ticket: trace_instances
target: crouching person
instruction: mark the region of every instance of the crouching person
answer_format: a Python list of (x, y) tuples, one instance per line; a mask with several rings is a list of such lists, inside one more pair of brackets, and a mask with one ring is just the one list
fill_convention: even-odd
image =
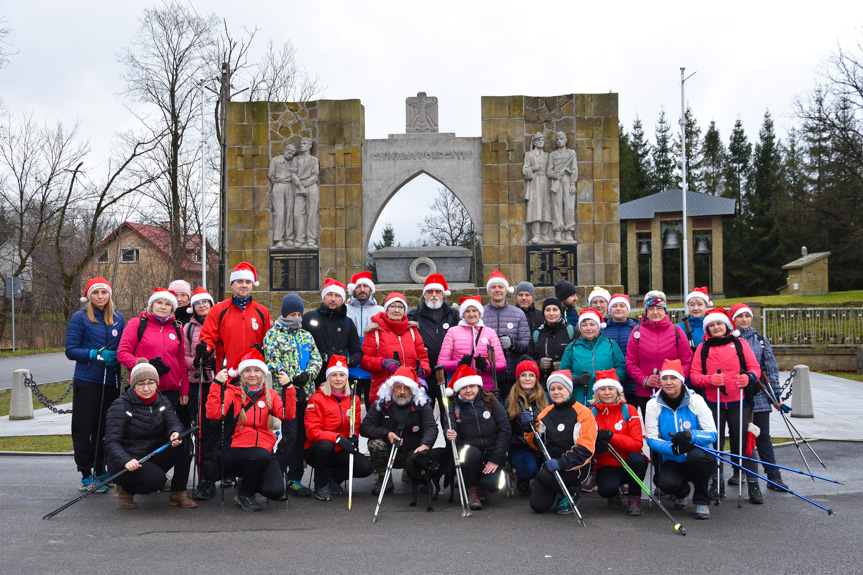
[[(206, 407), (207, 418), (218, 420), (224, 411), (225, 431), (224, 466), (226, 474), (240, 478), (235, 500), (244, 511), (260, 511), (262, 507), (256, 502), (255, 494), (259, 493), (270, 499), (280, 499), (285, 493), (285, 483), (273, 450), (276, 442), (276, 436), (273, 430), (279, 428), (281, 419), (289, 420), (295, 418), (295, 389), (291, 386), (285, 389), (287, 410), (278, 393), (267, 386), (265, 374), (267, 366), (258, 348), (253, 348), (240, 357), (236, 370), (222, 370), (213, 378), (218, 385), (211, 385)], [(232, 378), (233, 384), (228, 384), (228, 377)]]
[(684, 373), (680, 360), (664, 360), (661, 373), (661, 392), (647, 403), (645, 422), (648, 445), (654, 452), (658, 452), (662, 459), (653, 480), (663, 493), (668, 493), (676, 498), (675, 509), (685, 509), (690, 491), (689, 482), (694, 486), (693, 502), (696, 506), (695, 518), (709, 519), (708, 481), (715, 464), (715, 459), (694, 445), (708, 446), (716, 441), (717, 433), (710, 410), (703, 398), (684, 387)]
[[(415, 371), (412, 367), (402, 366), (378, 388), (376, 401), (360, 425), (360, 434), (368, 439), (369, 457), (377, 474), (373, 491), (377, 495), (383, 487), (383, 480), (393, 443), (400, 442), (400, 446), (395, 459), (394, 467), (404, 469), (407, 459), (412, 453), (431, 449), (437, 438), (438, 429), (434, 417), (429, 397), (426, 392), (420, 385)], [(388, 492), (394, 489), (391, 474), (386, 488)]]
[[(130, 373), (129, 385), (111, 405), (107, 413), (106, 424), (105, 447), (108, 459), (108, 470), (112, 475), (124, 468), (128, 471), (115, 480), (119, 507), (128, 509), (137, 508), (133, 495), (151, 493), (165, 486), (167, 470), (174, 468), (169, 505), (184, 508), (194, 508), (198, 505), (187, 495), (186, 488), (190, 467), (190, 451), (177, 438), (184, 430), (168, 399), (157, 390), (159, 375), (156, 369), (143, 358), (139, 358)], [(162, 445), (168, 440), (172, 441), (171, 446), (143, 463), (137, 461)]]
[[(540, 434), (550, 457), (539, 470), (530, 498), (531, 509), (541, 514), (555, 506), (558, 514), (565, 515), (574, 513), (566, 497), (561, 491), (553, 472), (558, 472), (577, 505), (580, 500), (580, 488), (590, 472), (597, 434), (596, 420), (590, 410), (574, 398), (571, 374), (568, 369), (552, 372), (547, 381), (549, 397), (552, 403), (536, 417), (536, 428)], [(524, 435), (528, 442), (535, 449), (540, 450), (539, 443), (534, 437), (535, 433), (531, 430)], [(525, 423), (532, 424), (527, 417)]]

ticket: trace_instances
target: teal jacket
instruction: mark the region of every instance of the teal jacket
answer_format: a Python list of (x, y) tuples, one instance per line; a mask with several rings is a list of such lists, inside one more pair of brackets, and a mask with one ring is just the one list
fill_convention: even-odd
[(281, 391), (282, 387), (278, 382), (278, 372), (283, 371), (291, 378), (303, 372), (307, 372), (309, 376), (308, 380), (304, 387), (305, 397), (310, 397), (315, 391), (315, 379), (322, 367), (322, 359), (311, 334), (302, 329), (293, 330), (282, 324), (279, 318), (264, 336), (263, 345), (267, 365), (273, 373), (273, 386), (276, 391)]
[(585, 405), (593, 396), (593, 386), (596, 371), (612, 369), (616, 371), (618, 379), (622, 382), (626, 376), (625, 357), (616, 343), (600, 333), (594, 340), (589, 341), (582, 337), (569, 344), (565, 350), (560, 365), (560, 370), (570, 370), (573, 380), (585, 372), (591, 373), (591, 377), (586, 396), (583, 386), (576, 385), (573, 390), (573, 397), (579, 402)]

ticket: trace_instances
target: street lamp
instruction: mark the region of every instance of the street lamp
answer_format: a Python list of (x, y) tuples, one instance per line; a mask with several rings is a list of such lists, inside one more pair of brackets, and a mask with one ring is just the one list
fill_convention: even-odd
[(684, 77), (685, 66), (680, 68), (681, 78), (681, 116), (680, 120), (681, 138), (682, 191), (682, 208), (683, 230), (682, 252), (683, 266), (683, 295), (689, 294), (688, 283), (688, 272), (687, 223), (687, 207), (686, 154), (685, 112), (685, 96), (684, 94), (685, 82), (697, 72), (694, 72), (687, 77)]

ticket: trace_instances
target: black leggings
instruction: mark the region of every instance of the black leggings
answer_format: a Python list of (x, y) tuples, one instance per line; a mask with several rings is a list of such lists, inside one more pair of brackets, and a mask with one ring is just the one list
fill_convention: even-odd
[[(739, 402), (734, 403), (720, 403), (719, 420), (716, 424), (719, 436), (718, 450), (724, 451), (726, 424), (728, 425), (729, 435), (730, 452), (736, 455), (741, 455), (740, 450), (739, 432), (741, 424), (743, 428), (743, 446), (744, 452), (747, 439), (748, 427), (751, 417), (752, 407), (743, 406), (742, 417), (741, 419)], [(748, 472), (757, 473), (757, 464), (750, 461), (743, 461), (742, 465)], [(714, 418), (716, 418), (716, 403), (708, 403)], [(742, 463), (737, 457), (726, 457), (736, 463)], [(749, 479), (756, 481), (756, 477), (747, 473)], [(724, 471), (724, 464), (720, 463), (720, 472)]]
[[(758, 451), (758, 455), (761, 460), (768, 463), (776, 463), (775, 454), (770, 433), (770, 411), (753, 413), (753, 423), (760, 428), (760, 433), (756, 441), (756, 447)], [(781, 478), (781, 472), (779, 468), (763, 465), (767, 478), (773, 480), (777, 478)]]
[[(629, 495), (641, 497), (641, 489), (639, 485), (625, 469), (611, 465), (604, 465), (596, 469), (596, 480), (599, 497), (609, 498), (619, 493), (619, 486), (625, 482), (629, 487)], [(648, 463), (646, 458), (641, 452), (631, 452), (624, 461), (640, 480), (644, 480)]]
[(366, 412), (370, 411), (371, 403), (370, 397), (371, 380), (367, 378), (353, 380), (356, 390), (356, 396), (362, 396), (366, 408)]
[[(544, 512), (553, 507), (557, 495), (563, 495), (559, 485), (553, 473), (543, 466), (539, 470), (530, 497), (530, 505), (533, 511), (540, 513)], [(592, 465), (586, 465), (579, 469), (568, 471), (560, 471), (560, 476), (570, 493), (576, 500), (580, 486), (586, 479)]]
[[(166, 472), (173, 467), (174, 473), (171, 482), (171, 492), (180, 492), (186, 490), (190, 468), (190, 458), (187, 437), (182, 445), (175, 447), (169, 447), (143, 463), (139, 469), (131, 472), (127, 472), (116, 478), (115, 482), (124, 488), (129, 494), (144, 494), (153, 492), (162, 488), (166, 481)], [(121, 469), (112, 469), (112, 475)]]
[(85, 478), (90, 476), (93, 468), (98, 476), (105, 472), (105, 448), (104, 444), (105, 428), (105, 419), (109, 406), (119, 397), (120, 391), (118, 387), (74, 379), (73, 384), (72, 418), (71, 423), (71, 435), (73, 443), (74, 459), (78, 470)]
[[(312, 444), (304, 453), (305, 460), (314, 470), (315, 489), (327, 486), (330, 478), (339, 484), (348, 478), (349, 455), (345, 450), (335, 451), (335, 444), (327, 440), (319, 440)], [(354, 478), (361, 478), (368, 477), (374, 470), (373, 465), (368, 457), (358, 453), (354, 458)]]
[(240, 494), (252, 496), (257, 492), (270, 499), (279, 499), (285, 492), (285, 484), (274, 454), (266, 449), (260, 447), (232, 448), (225, 449), (224, 462), (226, 473), (242, 478), (239, 490)]
[[(295, 481), (301, 481), (304, 473), (303, 459), (304, 455), (304, 446), (306, 439), (306, 433), (304, 419), (306, 409), (307, 401), (301, 401), (296, 403), (296, 411), (294, 440), (292, 445), (285, 444), (285, 452), (286, 464), (288, 467), (287, 479)], [(277, 451), (281, 451), (280, 447)]]
[(499, 490), (504, 466), (500, 465), (495, 473), (485, 474), (482, 472), (487, 460), (483, 456), (482, 451), (476, 447), (472, 446), (463, 446), (459, 450), (463, 475), (466, 488), (477, 487), (489, 493), (493, 493)]
[(694, 489), (693, 502), (697, 505), (709, 505), (709, 500), (707, 494), (707, 485), (712, 472), (715, 468), (715, 458), (696, 447), (687, 453), (685, 462), (671, 461), (663, 461), (659, 469), (654, 476), (654, 481), (663, 493), (671, 494), (678, 498), (686, 497), (690, 493), (689, 482), (693, 484)]

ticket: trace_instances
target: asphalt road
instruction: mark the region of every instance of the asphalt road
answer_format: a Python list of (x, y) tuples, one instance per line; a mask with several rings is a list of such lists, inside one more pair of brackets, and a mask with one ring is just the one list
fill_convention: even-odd
[[(271, 502), (259, 513), (245, 513), (232, 501), (233, 491), (228, 491), (223, 515), (217, 498), (190, 511), (167, 507), (167, 493), (136, 497), (137, 510), (119, 510), (113, 494), (90, 496), (48, 521), (40, 518), (77, 494), (74, 466), (70, 457), (0, 457), (0, 564), (3, 572), (94, 573), (169, 573), (217, 572), (366, 574), (370, 573), (501, 573), (747, 573), (862, 573), (863, 565), (863, 481), (859, 473), (863, 443), (814, 442), (814, 446), (829, 468), (824, 475), (845, 482), (844, 487), (785, 473), (785, 479), (791, 488), (838, 513), (833, 516), (792, 496), (765, 490), (766, 504), (736, 506), (736, 488), (721, 507), (711, 507), (713, 516), (708, 522), (693, 519), (693, 509), (672, 512), (689, 534), (684, 537), (676, 534), (667, 518), (654, 508), (640, 518), (629, 518), (623, 510), (611, 510), (594, 494), (586, 495), (581, 506), (588, 528), (579, 527), (573, 517), (531, 513), (525, 496), (506, 499), (498, 493), (486, 508), (462, 519), (458, 503), (437, 502), (434, 513), (408, 506), (408, 486), (396, 481), (398, 493), (385, 497), (377, 524), (371, 524), (376, 498), (370, 494), (371, 479), (358, 480), (353, 509), (349, 513), (344, 495), (330, 502), (293, 498), (288, 512), (283, 503)], [(793, 447), (781, 447), (777, 451), (780, 461), (795, 466), (801, 462)]]
[(38, 384), (49, 382), (68, 380), (72, 378), (75, 366), (74, 362), (68, 360), (63, 352), (53, 353), (28, 355), (24, 356), (13, 356), (0, 358), (0, 389), (11, 389), (13, 372), (18, 369), (28, 369)]

